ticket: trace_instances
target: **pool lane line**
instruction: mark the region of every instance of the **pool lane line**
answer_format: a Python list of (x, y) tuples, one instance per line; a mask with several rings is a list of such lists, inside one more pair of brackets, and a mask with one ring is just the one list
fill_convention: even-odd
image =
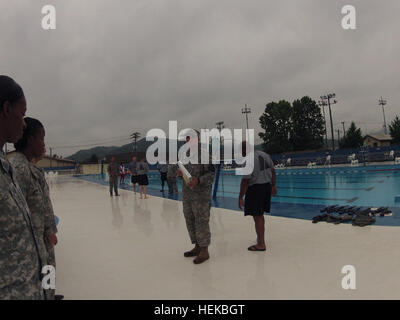
[[(279, 189), (283, 189), (308, 190), (330, 190), (349, 191), (370, 191), (374, 189), (374, 187), (360, 188), (339, 188), (319, 187), (286, 187), (281, 184), (277, 184), (277, 188)], [(224, 185), (223, 188), (235, 188), (239, 189), (240, 185), (235, 185), (227, 184), (229, 185)]]
[[(329, 182), (331, 183), (325, 183), (324, 185), (334, 184), (335, 185), (339, 185), (344, 186), (336, 189), (341, 190), (339, 189), (347, 190), (360, 190), (371, 191), (368, 189), (372, 188), (374, 187), (370, 185), (374, 183), (357, 182), (352, 182), (348, 184), (358, 184), (365, 185), (358, 188), (345, 188), (344, 185), (348, 183), (333, 182)], [(280, 182), (278, 179), (278, 183), (277, 185), (281, 186), (302, 185), (314, 185), (323, 184), (321, 183), (317, 183), (289, 182)], [(240, 187), (240, 184), (235, 185), (231, 184), (224, 184), (223, 187)], [(377, 181), (375, 183), (382, 183), (385, 181)], [(320, 187), (313, 187), (316, 188), (325, 189), (322, 186)], [(332, 188), (328, 188), (326, 189), (330, 189)], [(222, 185), (219, 186), (222, 187)]]
[(284, 180), (284, 179), (289, 180), (294, 180), (315, 181), (324, 181), (333, 178), (337, 179), (340, 178), (340, 179), (344, 178), (353, 179), (361, 178), (375, 179), (388, 178), (392, 178), (393, 176), (384, 175), (376, 176), (364, 176), (366, 175), (360, 176), (350, 176), (346, 175), (340, 176), (335, 175), (332, 175), (328, 176), (312, 176), (308, 177), (290, 176), (277, 176), (277, 178)]
[(342, 198), (330, 198), (314, 197), (310, 197), (292, 196), (288, 196), (276, 195), (275, 198), (288, 198), (299, 199), (316, 200), (320, 200), (339, 201), (344, 201), (348, 203), (351, 203), (359, 199), (359, 197), (355, 197), (350, 199)]
[[(375, 181), (367, 181), (363, 182), (357, 181), (343, 181), (345, 182), (339, 181), (324, 181), (326, 182), (318, 181), (303, 182), (299, 181), (285, 181), (282, 183), (289, 184), (331, 184), (366, 184), (381, 183), (386, 182), (383, 180), (379, 180)], [(277, 181), (280, 181), (280, 179), (277, 179)]]
[(400, 172), (400, 168), (394, 168), (392, 169), (377, 169), (365, 170), (368, 172), (385, 172), (389, 171), (394, 172)]
[(304, 190), (330, 190), (349, 191), (370, 191), (375, 188), (374, 187), (364, 188), (327, 188), (309, 187), (285, 187), (278, 185), (277, 184), (277, 188), (280, 189), (285, 189)]
[[(345, 201), (348, 203), (350, 203), (355, 201), (360, 198), (359, 197), (347, 198), (334, 198), (314, 197), (297, 196), (281, 195), (277, 194), (274, 198), (288, 198), (299, 199), (318, 200), (324, 200), (341, 201)], [(231, 194), (238, 195), (239, 192), (225, 191), (221, 194)]]

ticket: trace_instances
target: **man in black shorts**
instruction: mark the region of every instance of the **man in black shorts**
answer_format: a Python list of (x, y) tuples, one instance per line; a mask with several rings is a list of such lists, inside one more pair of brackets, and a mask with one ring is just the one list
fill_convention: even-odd
[(128, 165), (128, 172), (130, 173), (131, 177), (131, 181), (134, 192), (136, 195), (136, 185), (138, 184), (137, 167), (137, 159), (134, 155), (134, 157), (132, 157), (132, 163), (131, 161)]
[(165, 183), (167, 180), (168, 164), (163, 164), (159, 163), (157, 166), (157, 168), (159, 171), (161, 176), (161, 180), (162, 188), (160, 191), (160, 192), (164, 192), (164, 187)]
[[(264, 152), (258, 150), (254, 150), (254, 167), (252, 173), (249, 175), (244, 175), (242, 178), (239, 199), (239, 208), (244, 211), (245, 216), (249, 215), (253, 216), (257, 238), (257, 244), (253, 245), (248, 248), (249, 251), (266, 251), (265, 236), (265, 225), (264, 212), (270, 213), (271, 196), (276, 195), (276, 175), (273, 162), (269, 155)], [(246, 142), (242, 142), (242, 155), (246, 157)], [(245, 200), (243, 200), (243, 196), (245, 196)]]

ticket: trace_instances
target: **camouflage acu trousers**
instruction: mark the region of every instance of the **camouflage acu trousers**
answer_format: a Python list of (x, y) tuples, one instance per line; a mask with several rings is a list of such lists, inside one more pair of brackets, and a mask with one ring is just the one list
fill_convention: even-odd
[(206, 247), (210, 245), (210, 241), (211, 235), (209, 226), (210, 212), (210, 201), (204, 200), (187, 200), (183, 199), (183, 211), (186, 222), (188, 232), (192, 243), (197, 244), (201, 247)]
[[(47, 264), (56, 267), (55, 254), (54, 246), (47, 241), (45, 242), (47, 253)], [(55, 290), (51, 289), (47, 289), (49, 290), (44, 290), (46, 298), (46, 300), (54, 300), (55, 296)]]
[(114, 194), (117, 195), (118, 193), (118, 178), (116, 177), (111, 177), (110, 175), (109, 180), (109, 187), (110, 195), (112, 195), (113, 191), (114, 188)]

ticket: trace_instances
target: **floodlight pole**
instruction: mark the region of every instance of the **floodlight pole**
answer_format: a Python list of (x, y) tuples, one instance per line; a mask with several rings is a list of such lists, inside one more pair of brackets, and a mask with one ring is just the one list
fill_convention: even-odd
[(387, 134), (387, 129), (386, 120), (385, 116), (384, 107), (387, 103), (388, 102), (381, 97), (379, 101), (379, 105), (383, 106), (382, 107), (383, 115), (384, 123), (383, 128), (384, 126), (384, 132), (386, 136)]
[(322, 107), (324, 119), (325, 133), (325, 144), (327, 148), (328, 146), (328, 140), (327, 129), (326, 118), (325, 111), (324, 107), (327, 105), (326, 101), (322, 100), (321, 99), (318, 103), (320, 107)]
[(331, 128), (332, 147), (333, 152), (335, 150), (334, 137), (333, 121), (332, 117), (331, 106), (332, 105), (337, 103), (336, 99), (331, 102), (332, 97), (333, 98), (335, 98), (335, 93), (331, 93), (324, 96), (321, 96), (321, 99), (327, 101), (329, 109), (330, 120)]

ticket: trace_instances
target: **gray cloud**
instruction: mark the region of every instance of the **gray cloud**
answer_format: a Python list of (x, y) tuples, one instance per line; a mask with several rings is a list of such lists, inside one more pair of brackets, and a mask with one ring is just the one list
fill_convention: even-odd
[[(245, 103), (251, 106), (250, 125), (259, 131), (258, 119), (268, 101), (284, 99), (292, 100), (307, 94), (315, 99), (328, 92), (336, 92), (339, 103), (333, 107), (334, 124), (341, 129), (340, 121), (356, 121), (364, 131), (376, 132), (382, 128), (382, 113), (376, 102), (381, 95), (388, 99), (387, 118), (392, 119), (399, 112), (398, 103), (400, 99), (398, 54), (400, 46), (396, 36), (400, 26), (399, 18), (400, 4), (397, 0), (376, 1), (372, 0), (323, 1), (317, 0), (288, 1), (242, 0), (195, 1), (175, 0), (108, 1), (104, 0), (34, 1), (27, 0), (7, 1), (1, 0), (0, 9), (3, 14), (0, 23), (0, 73), (11, 75), (23, 86), (28, 100), (28, 114), (43, 120), (47, 130), (47, 142), (58, 154), (69, 155), (77, 149), (57, 149), (58, 146), (83, 144), (88, 141), (108, 141), (115, 137), (129, 136), (132, 131), (139, 131), (144, 135), (152, 127), (168, 129), (168, 120), (178, 120), (180, 128), (211, 126), (222, 119), (229, 128), (244, 128), (245, 122), (240, 110)], [(41, 29), (41, 6), (52, 3), (57, 8), (57, 31), (45, 31)], [(353, 4), (357, 10), (357, 30), (347, 32), (341, 28), (341, 6)]]

